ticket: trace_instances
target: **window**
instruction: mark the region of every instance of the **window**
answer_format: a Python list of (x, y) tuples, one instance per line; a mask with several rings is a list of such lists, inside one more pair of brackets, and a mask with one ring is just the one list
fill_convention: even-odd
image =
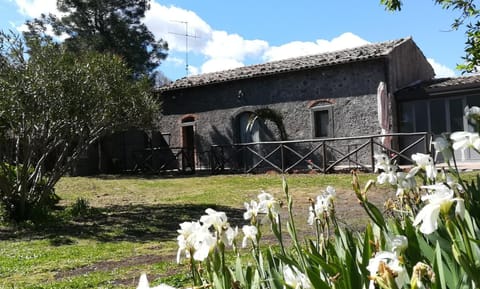
[(464, 117), (464, 110), (465, 106), (480, 106), (480, 96), (476, 95), (471, 96), (439, 98), (404, 102), (399, 103), (399, 124), (400, 132), (430, 132), (438, 135), (444, 132), (449, 132), (460, 131), (465, 129), (470, 130), (474, 130)]
[(318, 105), (312, 108), (312, 124), (313, 122), (312, 130), (312, 134), (314, 138), (332, 137), (333, 135), (332, 130), (333, 132), (332, 113), (332, 105)]
[(451, 132), (463, 130), (464, 126), (463, 119), (464, 111), (463, 102), (461, 98), (457, 99), (450, 99), (449, 102), (449, 106), (450, 126), (450, 130)]
[[(435, 134), (440, 134), (447, 131), (446, 122), (447, 117), (445, 107), (445, 100), (443, 99), (438, 99), (434, 100), (430, 100), (430, 131)], [(425, 115), (425, 113), (420, 113), (417, 115)]]
[(328, 110), (322, 110), (318, 111), (314, 111), (314, 126), (315, 132), (314, 136), (317, 137), (328, 137), (328, 122), (329, 124), (328, 117)]
[(400, 117), (399, 120), (400, 132), (414, 132), (415, 130), (415, 122), (414, 115), (415, 117), (414, 108), (414, 103), (410, 102), (404, 102), (399, 104)]

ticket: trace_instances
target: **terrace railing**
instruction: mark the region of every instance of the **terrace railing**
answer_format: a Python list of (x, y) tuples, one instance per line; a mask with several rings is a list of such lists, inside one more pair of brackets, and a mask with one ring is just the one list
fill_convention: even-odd
[(133, 156), (134, 163), (133, 172), (140, 173), (156, 173), (164, 171), (177, 171), (194, 173), (196, 168), (195, 163), (195, 157), (194, 152), (190, 149), (179, 147), (162, 147), (160, 148), (150, 148), (134, 151)]
[[(212, 145), (210, 152), (210, 165), (212, 173), (217, 174), (227, 171), (249, 173), (272, 170), (282, 173), (313, 171), (324, 173), (328, 173), (339, 170), (359, 169), (366, 171), (375, 171), (374, 153), (382, 152), (389, 155), (400, 164), (412, 164), (411, 154), (417, 152), (431, 154), (431, 138), (429, 133), (395, 133), (397, 134), (376, 135), (353, 137), (331, 138), (285, 141), (277, 141), (220, 145)], [(383, 139), (388, 138), (390, 145), (385, 145)]]

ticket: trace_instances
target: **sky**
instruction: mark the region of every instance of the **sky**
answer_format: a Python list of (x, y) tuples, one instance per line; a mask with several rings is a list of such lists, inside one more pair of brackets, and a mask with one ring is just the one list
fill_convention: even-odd
[[(432, 0), (403, 1), (404, 5), (401, 12), (387, 12), (378, 0), (345, 0), (341, 1), (307, 0), (286, 1), (270, 0), (245, 0), (241, 1), (209, 0), (151, 0), (151, 9), (147, 12), (144, 22), (157, 39), (165, 39), (169, 46), (168, 57), (162, 63), (159, 68), (168, 79), (174, 80), (190, 75), (223, 70), (288, 58), (354, 47), (370, 43), (380, 42), (408, 37), (412, 37), (433, 67), (438, 77), (460, 76), (461, 72), (456, 70), (456, 65), (461, 63), (464, 55), (465, 39), (464, 30), (452, 31), (450, 26), (457, 14), (451, 11), (444, 10)], [(41, 13), (56, 13), (56, 0), (0, 0), (0, 30), (21, 30), (26, 20), (39, 17)]]

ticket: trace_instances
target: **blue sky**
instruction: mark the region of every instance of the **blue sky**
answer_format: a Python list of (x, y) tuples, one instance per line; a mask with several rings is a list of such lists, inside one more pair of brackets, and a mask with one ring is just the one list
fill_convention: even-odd
[[(450, 11), (445, 11), (432, 0), (406, 1), (401, 12), (387, 12), (378, 0), (311, 1), (307, 0), (288, 1), (260, 0), (227, 1), (223, 0), (189, 0), (167, 1), (151, 0), (151, 8), (144, 21), (157, 38), (164, 38), (170, 45), (169, 57), (160, 65), (160, 70), (169, 78), (173, 80), (186, 76), (186, 46), (185, 37), (178, 35), (187, 33), (194, 36), (188, 38), (188, 53), (189, 75), (221, 70), (309, 54), (318, 53), (361, 45), (370, 42), (378, 42), (411, 36), (431, 63), (439, 77), (461, 75), (454, 67), (463, 60), (465, 41), (463, 30), (450, 32), (450, 26), (456, 14)], [(55, 12), (55, 0), (0, 0), (0, 26), (2, 30), (20, 29), (25, 20), (47, 12)]]

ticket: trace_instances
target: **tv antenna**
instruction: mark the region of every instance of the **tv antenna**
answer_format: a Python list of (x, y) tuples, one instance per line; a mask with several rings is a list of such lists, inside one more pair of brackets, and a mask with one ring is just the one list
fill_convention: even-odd
[(170, 32), (168, 33), (180, 36), (185, 37), (185, 56), (186, 68), (185, 66), (186, 72), (186, 76), (190, 75), (189, 74), (189, 69), (188, 54), (188, 50), (189, 38), (199, 38), (198, 36), (189, 34), (188, 31), (188, 22), (186, 21), (181, 21), (171, 20), (174, 22), (181, 23), (185, 25), (185, 33), (180, 33)]

